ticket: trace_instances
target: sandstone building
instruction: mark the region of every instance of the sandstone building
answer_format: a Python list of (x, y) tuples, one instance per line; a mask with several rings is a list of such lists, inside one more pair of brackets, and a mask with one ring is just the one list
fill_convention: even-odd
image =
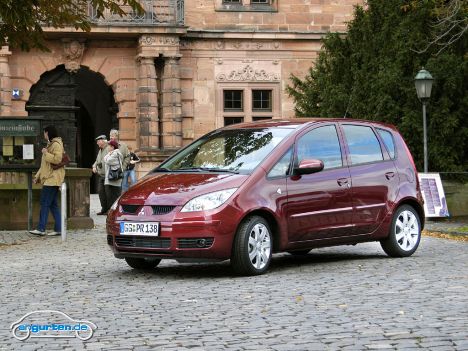
[(290, 118), (294, 116), (293, 100), (284, 92), (292, 73), (303, 77), (312, 64), (321, 46), (321, 39), (329, 31), (344, 32), (353, 12), (353, 5), (364, 1), (356, 0), (142, 0), (146, 13), (140, 16), (129, 11), (126, 17), (116, 17), (109, 13), (104, 19), (97, 19), (93, 8), (89, 5), (87, 12), (94, 23), (91, 33), (78, 32), (72, 28), (57, 29), (45, 28), (49, 52), (33, 51), (25, 52), (6, 46), (0, 50), (0, 117), (13, 116), (43, 116), (46, 122), (57, 125), (65, 141), (65, 147), (77, 167), (90, 168), (96, 154), (95, 136), (108, 133), (113, 126), (121, 131), (121, 139), (135, 149), (143, 161), (137, 170), (141, 176), (177, 149), (209, 131), (227, 124), (269, 118)]

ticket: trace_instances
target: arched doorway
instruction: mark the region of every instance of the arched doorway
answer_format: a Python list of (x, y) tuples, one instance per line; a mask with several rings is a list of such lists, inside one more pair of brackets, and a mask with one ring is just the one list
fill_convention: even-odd
[[(68, 73), (63, 64), (43, 74), (38, 82), (30, 88), (30, 98), (26, 105), (29, 116), (43, 116), (45, 125), (52, 124), (56, 126), (64, 142), (65, 148), (71, 159), (71, 166), (90, 168), (95, 160), (98, 149), (94, 139), (98, 135), (103, 134), (108, 135), (111, 128), (118, 128), (118, 121), (116, 116), (118, 109), (112, 88), (106, 84), (102, 75), (92, 71), (85, 67), (81, 67), (76, 73)], [(93, 175), (91, 190), (92, 194), (96, 192), (96, 181)]]

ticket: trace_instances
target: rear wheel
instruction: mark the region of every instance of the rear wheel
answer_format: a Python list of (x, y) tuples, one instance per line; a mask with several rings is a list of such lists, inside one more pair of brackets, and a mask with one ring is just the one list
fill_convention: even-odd
[(160, 263), (161, 259), (152, 259), (142, 258), (126, 257), (125, 260), (129, 266), (135, 269), (142, 270), (147, 270), (155, 268), (155, 267)]
[(243, 221), (239, 227), (234, 241), (232, 257), (231, 258), (231, 264), (235, 272), (244, 275), (256, 275), (263, 274), (268, 268), (271, 261), (272, 253), (272, 235), (268, 224), (266, 220), (259, 216), (252, 216)]
[(410, 256), (417, 250), (421, 237), (421, 224), (419, 216), (416, 210), (412, 207), (408, 205), (403, 205), (397, 209), (394, 215), (391, 226), (389, 236), (385, 239), (381, 241), (381, 245), (384, 251), (391, 257), (405, 257)]

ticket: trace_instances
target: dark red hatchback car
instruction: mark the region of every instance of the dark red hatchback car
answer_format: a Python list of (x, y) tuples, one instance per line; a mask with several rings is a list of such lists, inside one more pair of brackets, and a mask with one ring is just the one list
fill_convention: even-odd
[(267, 121), (233, 125), (213, 131), (184, 148), (153, 170), (125, 193), (114, 204), (107, 218), (108, 243), (117, 258), (124, 258), (131, 267), (138, 269), (154, 268), (162, 259), (230, 260), (235, 271), (248, 275), (262, 274), (267, 270), (274, 252), (288, 252), (292, 254), (305, 254), (312, 248), (379, 240), (386, 254), (396, 257), (411, 256), (419, 246), (424, 215), (417, 174), (412, 158), (401, 136), (393, 126), (373, 122), (343, 119), (294, 119), (286, 121)]

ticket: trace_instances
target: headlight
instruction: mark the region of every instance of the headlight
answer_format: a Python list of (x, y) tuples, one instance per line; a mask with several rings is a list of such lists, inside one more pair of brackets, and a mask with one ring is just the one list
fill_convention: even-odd
[(120, 197), (118, 198), (117, 199), (110, 208), (111, 210), (115, 211), (117, 209), (118, 205), (118, 204)]
[(199, 196), (191, 200), (182, 208), (181, 212), (188, 212), (208, 210), (214, 209), (220, 206), (226, 202), (229, 198), (238, 188), (232, 188), (207, 194)]

